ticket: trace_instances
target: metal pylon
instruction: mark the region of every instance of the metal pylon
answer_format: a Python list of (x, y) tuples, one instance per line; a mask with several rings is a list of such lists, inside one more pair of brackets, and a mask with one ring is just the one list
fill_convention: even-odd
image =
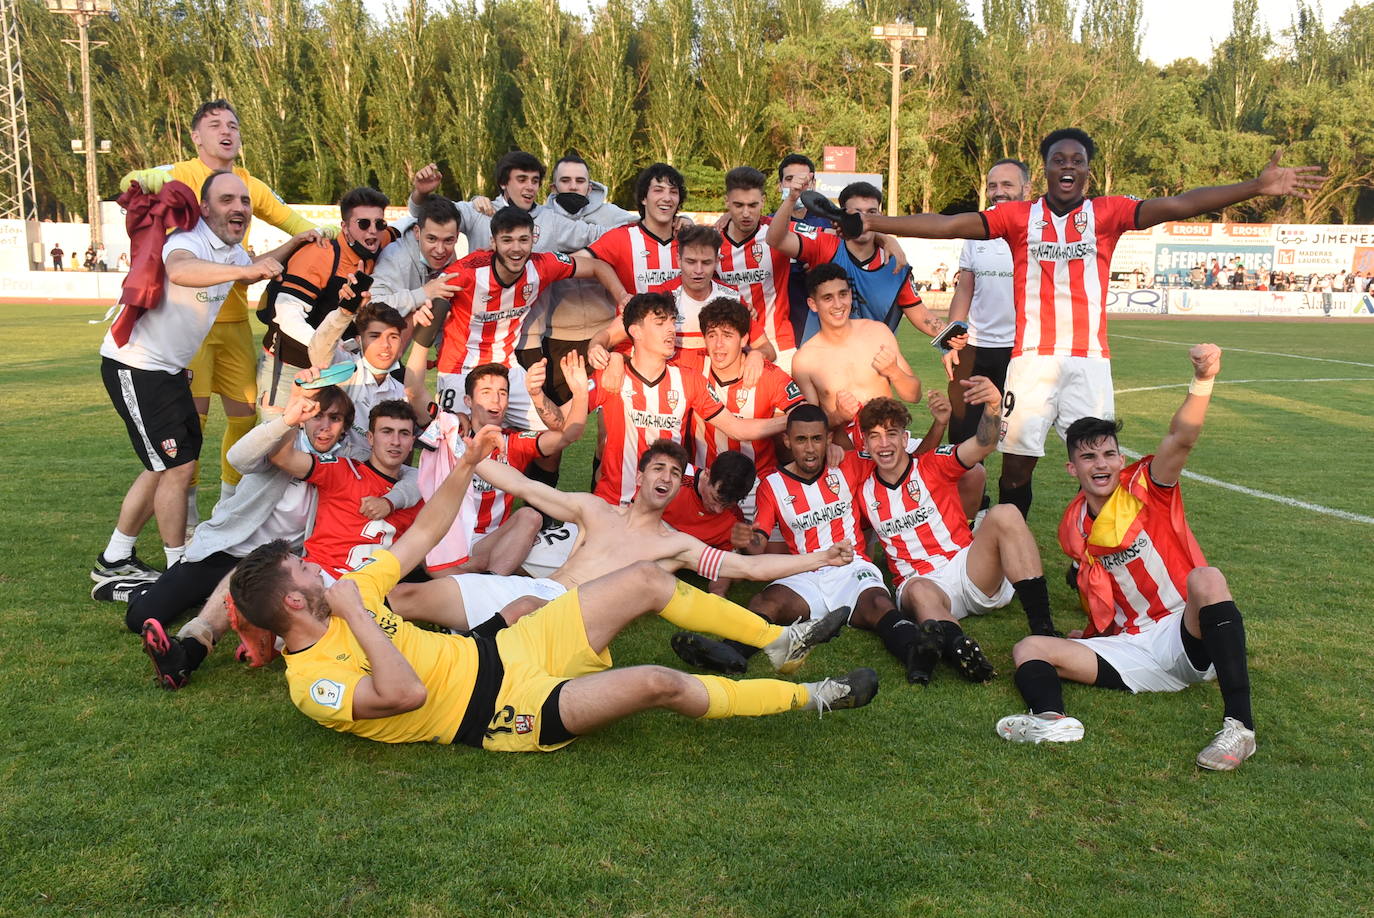
[(36, 220), (36, 206), (23, 73), (20, 52), (17, 9), (17, 0), (0, 0), (0, 50), (2, 54), (3, 78), (0, 82), (0, 219)]

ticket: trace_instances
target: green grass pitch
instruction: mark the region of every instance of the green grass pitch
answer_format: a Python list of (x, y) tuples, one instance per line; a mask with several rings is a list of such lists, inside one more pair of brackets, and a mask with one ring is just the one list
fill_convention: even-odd
[[(0, 307), (7, 338), (3, 368), (0, 500), (7, 515), (0, 618), (0, 915), (548, 915), (875, 916), (942, 915), (1344, 915), (1371, 912), (1371, 689), (1367, 583), (1374, 510), (1368, 406), (1374, 393), (1374, 325), (1114, 320), (1114, 368), (1125, 447), (1147, 453), (1159, 440), (1189, 378), (1185, 344), (1208, 339), (1224, 347), (1222, 378), (1190, 470), (1217, 480), (1367, 518), (1342, 518), (1197, 481), (1184, 482), (1190, 521), (1210, 561), (1224, 570), (1247, 620), (1259, 753), (1236, 774), (1204, 774), (1192, 762), (1222, 718), (1214, 686), (1143, 697), (1070, 686), (1066, 702), (1088, 729), (1084, 742), (1056, 748), (1012, 746), (993, 735), (995, 719), (1022, 707), (1010, 678), (1010, 647), (1025, 631), (1018, 604), (969, 626), (1002, 671), (989, 686), (969, 686), (944, 667), (928, 689), (910, 688), (872, 635), (849, 631), (811, 657), (806, 679), (873, 664), (883, 680), (878, 699), (866, 710), (696, 724), (666, 713), (636, 717), (553, 756), (496, 756), (461, 747), (383, 746), (317, 728), (288, 704), (280, 664), (249, 671), (222, 645), (182, 692), (156, 690), (136, 639), (123, 630), (121, 606), (90, 601), (88, 572), (137, 465), (98, 379), (99, 309), (35, 305)], [(1038, 471), (1033, 519), (1061, 626), (1077, 620), (1052, 532), (1071, 488), (1057, 440)], [(665, 621), (640, 622), (613, 645), (617, 662), (675, 664)], [(927, 384), (941, 379), (934, 350), (907, 336), (906, 354)], [(585, 485), (590, 450), (582, 445), (565, 461), (564, 486)], [(144, 558), (161, 561), (152, 526), (139, 545)], [(209, 513), (217, 474), (208, 470), (200, 504)], [(219, 408), (206, 442), (219, 443)]]

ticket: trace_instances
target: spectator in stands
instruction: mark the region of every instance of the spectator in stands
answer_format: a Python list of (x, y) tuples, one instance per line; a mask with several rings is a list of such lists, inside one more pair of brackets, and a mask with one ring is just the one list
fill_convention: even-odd
[(1189, 285), (1194, 289), (1202, 287), (1207, 280), (1207, 273), (1202, 263), (1198, 263), (1189, 271)]
[(116, 269), (121, 272), (127, 272), (130, 267), (130, 262), (128, 252), (121, 252), (117, 260)]
[(96, 246), (95, 259), (95, 269), (100, 272), (108, 272), (108, 266), (105, 247), (103, 242)]
[(49, 254), (51, 256), (54, 270), (59, 271), (64, 270), (63, 260), (64, 252), (59, 243), (55, 243)]

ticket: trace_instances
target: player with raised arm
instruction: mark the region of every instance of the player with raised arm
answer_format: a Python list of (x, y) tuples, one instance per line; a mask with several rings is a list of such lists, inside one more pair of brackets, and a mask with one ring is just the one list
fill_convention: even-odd
[[(850, 427), (858, 407), (872, 398), (893, 394), (908, 403), (920, 402), (921, 384), (911, 371), (891, 330), (880, 322), (852, 317), (852, 289), (848, 275), (840, 264), (826, 263), (809, 270), (807, 277), (809, 307), (820, 319), (820, 331), (799, 348), (793, 363), (793, 376), (806, 400), (823, 408), (832, 428), (839, 431)], [(857, 444), (860, 434), (856, 429), (850, 429), (851, 439)]]
[[(406, 465), (413, 451), (416, 434), (414, 412), (404, 400), (387, 400), (374, 405), (369, 413), (368, 441), (372, 449), (369, 459), (361, 463), (345, 456), (321, 456), (300, 449), (294, 439), (289, 439), (270, 457), (273, 464), (317, 488), (318, 502), (314, 526), (304, 544), (304, 554), (312, 563), (336, 578), (388, 546), (413, 523), (422, 504), (402, 509), (390, 506), (387, 496), (403, 475), (415, 476), (416, 471)], [(289, 404), (287, 416), (301, 422), (318, 411), (318, 403), (299, 395)], [(381, 502), (385, 512), (378, 514), (376, 503)]]
[(463, 288), (453, 297), (444, 326), (444, 339), (439, 356), (438, 402), (443, 410), (453, 411), (465, 392), (464, 376), (476, 365), (499, 362), (511, 371), (511, 395), (506, 422), (515, 427), (537, 430), (547, 426), (538, 416), (538, 408), (529, 401), (523, 382), (525, 370), (515, 361), (515, 352), (524, 322), (544, 287), (567, 277), (596, 277), (618, 303), (627, 296), (611, 267), (592, 258), (534, 251), (534, 220), (527, 211), (507, 206), (491, 218), (493, 250), (489, 265), (473, 267), (458, 262), (446, 269), (444, 275)]
[(1036, 201), (1006, 201), (986, 211), (948, 216), (932, 214), (897, 217), (866, 215), (843, 230), (848, 234), (873, 230), (927, 238), (1006, 239), (1013, 257), (1016, 331), (1004, 395), (1004, 425), (999, 446), (1004, 455), (998, 502), (1013, 503), (1026, 515), (1032, 503), (1032, 475), (1051, 425), (1063, 436), (1078, 417), (1113, 418), (1114, 402), (1107, 335), (1106, 307), (1112, 254), (1122, 233), (1221, 210), (1259, 195), (1287, 195), (1305, 199), (1326, 180), (1313, 167), (1281, 167), (1278, 149), (1257, 177), (1237, 184), (1193, 189), (1173, 196), (1142, 200), (1126, 196), (1086, 197), (1095, 145), (1085, 132), (1072, 128), (1053, 131), (1040, 142), (1048, 190)]
[(169, 568), (181, 559), (186, 539), (187, 491), (202, 444), (202, 429), (187, 370), (235, 284), (276, 277), (292, 251), (319, 238), (313, 228), (299, 234), (274, 251), (254, 259), (240, 245), (252, 214), (252, 194), (242, 179), (233, 173), (215, 172), (200, 185), (200, 218), (191, 230), (174, 232), (160, 243), (165, 274), (161, 298), (156, 308), (145, 310), (126, 305), (105, 336), (100, 348), (102, 381), (144, 468), (125, 494), (114, 532), (90, 574), (96, 582), (112, 577), (156, 579), (159, 573), (138, 559), (133, 551), (139, 532), (155, 514)]
[(967, 677), (970, 654), (960, 651), (966, 640), (958, 623), (970, 614), (981, 614), (1006, 606), (1014, 595), (1020, 599), (1032, 634), (1056, 635), (1051, 615), (1048, 590), (1035, 541), (1023, 518), (1012, 506), (1000, 505), (989, 512), (975, 533), (970, 530), (959, 499), (957, 485), (965, 473), (995, 448), (1000, 419), (1001, 392), (985, 377), (973, 377), (960, 385), (963, 399), (987, 408), (973, 437), (914, 456), (908, 454), (910, 413), (900, 401), (881, 397), (866, 403), (858, 416), (866, 450), (873, 464), (858, 493), (864, 514), (883, 545), (900, 613), (920, 625), (919, 649), (907, 661), (908, 681), (926, 683), (941, 656), (955, 664)]
[[(247, 309), (247, 281), (232, 286), (190, 367), (192, 392), (202, 431), (207, 423), (211, 394), (219, 394), (227, 421), (221, 445), (221, 499), (230, 495), (241, 477), (226, 457), (235, 442), (255, 426), (258, 363)], [(122, 190), (135, 180), (145, 192), (155, 193), (166, 180), (177, 180), (196, 190), (215, 172), (232, 171), (248, 186), (252, 215), (295, 237), (317, 228), (285, 204), (271, 188), (236, 163), (243, 144), (237, 114), (228, 100), (216, 99), (202, 104), (191, 117), (190, 136), (197, 154), (193, 159), (129, 173), (119, 181)], [(195, 486), (193, 482), (187, 494), (188, 518), (197, 519)], [(322, 236), (337, 236), (338, 226), (320, 227)], [(240, 244), (248, 246), (248, 230), (246, 226)]]
[(1080, 565), (1077, 585), (1089, 622), (1070, 638), (1028, 637), (1015, 646), (1016, 683), (1031, 713), (1004, 717), (996, 724), (999, 736), (1020, 742), (1067, 742), (1083, 738), (1083, 723), (1065, 714), (1062, 680), (1134, 692), (1179, 691), (1194, 683), (1216, 679), (1223, 702), (1223, 727), (1197, 757), (1198, 765), (1213, 770), (1235, 770), (1256, 750), (1244, 625), (1223, 573), (1208, 565), (1187, 523), (1179, 481), (1189, 454), (1200, 436), (1222, 352), (1214, 344), (1198, 344), (1189, 351), (1193, 374), (1189, 391), (1155, 453), (1128, 465), (1118, 443), (1119, 423), (1095, 418), (1081, 418), (1068, 428), (1068, 470), (1081, 487), (1060, 521), (1059, 542), (1066, 554)]
[[(944, 326), (924, 305), (915, 287), (910, 268), (895, 241), (881, 234), (866, 232), (847, 240), (828, 232), (817, 231), (806, 225), (775, 219), (769, 226), (765, 239), (768, 246), (812, 268), (828, 263), (838, 265), (849, 278), (853, 289), (852, 304), (855, 317), (881, 322), (895, 333), (904, 317), (916, 328), (933, 339)], [(867, 182), (855, 182), (845, 187), (840, 193), (839, 206), (854, 215), (882, 213), (882, 193)], [(801, 188), (785, 187), (780, 212), (789, 212)], [(799, 344), (808, 340), (820, 330), (819, 317), (810, 315)]]
[[(293, 379), (312, 365), (309, 352), (312, 337), (327, 315), (339, 308), (354, 314), (366, 300), (364, 283), (357, 275), (372, 276), (379, 252), (397, 238), (395, 230), (387, 225), (384, 212), (389, 202), (387, 196), (368, 186), (350, 190), (339, 199), (342, 234), (323, 247), (303, 247), (285, 264), (281, 279), (268, 285), (257, 315), (268, 326), (263, 341), (264, 358), (258, 373), (258, 388), (264, 413), (280, 414), (290, 397)], [(356, 283), (364, 290), (355, 293), (352, 285)]]
[[(820, 711), (866, 705), (878, 691), (876, 673), (863, 668), (839, 678), (798, 685), (773, 679), (734, 681), (648, 665), (612, 671), (608, 643), (633, 620), (655, 613), (681, 625), (764, 642), (785, 641), (784, 661), (790, 658), (790, 632), (768, 627), (744, 610), (692, 589), (652, 562), (639, 562), (581, 585), (490, 637), (441, 634), (421, 630), (384, 606), (384, 598), (452, 524), (473, 469), (472, 460), (496, 447), (496, 430), (485, 428), (405, 536), (325, 592), (315, 566), (290, 555), (283, 543), (271, 543), (243, 561), (230, 582), (234, 601), (254, 623), (283, 636), (291, 700), (302, 712), (327, 728), (385, 742), (460, 743), (496, 751), (554, 751), (581, 736), (642, 710), (663, 708), (694, 718), (765, 715), (799, 709)], [(699, 566), (710, 549), (680, 534), (664, 533), (681, 543), (676, 559)], [(585, 496), (547, 490), (569, 502), (583, 502), (591, 512), (615, 512)]]
[(592, 493), (613, 504), (628, 503), (634, 494), (637, 465), (639, 457), (651, 442), (664, 437), (684, 445), (689, 429), (689, 411), (729, 437), (742, 441), (753, 441), (773, 436), (784, 428), (784, 418), (744, 419), (730, 412), (712, 395), (699, 371), (669, 363), (676, 350), (676, 311), (670, 297), (660, 292), (634, 295), (624, 309), (623, 320), (633, 345), (619, 386), (612, 391), (603, 386), (604, 371), (596, 373), (590, 408), (602, 410), (603, 449)]

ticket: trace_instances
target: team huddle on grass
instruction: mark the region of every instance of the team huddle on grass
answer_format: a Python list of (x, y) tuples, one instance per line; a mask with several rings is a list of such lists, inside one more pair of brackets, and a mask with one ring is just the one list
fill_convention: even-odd
[[(239, 166), (238, 116), (218, 99), (191, 118), (196, 159), (131, 173), (120, 182), (134, 253), (120, 311), (100, 348), (102, 381), (143, 465), (92, 572), (94, 599), (122, 602), (163, 686), (180, 689), (232, 628), (243, 659), (260, 667), (282, 653), (291, 702), (320, 725), (381, 741), (457, 743), (501, 751), (553, 750), (626, 716), (656, 707), (706, 719), (863, 707), (878, 693), (878, 673), (867, 666), (805, 683), (786, 678), (847, 626), (872, 632), (914, 685), (929, 684), (942, 661), (972, 684), (994, 679), (996, 667), (964, 624), (1018, 600), (1028, 634), (1011, 649), (1015, 682), (1030, 711), (1001, 718), (996, 733), (1022, 743), (1079, 741), (1085, 726), (1066, 712), (1062, 680), (1140, 693), (1216, 679), (1225, 706), (1222, 727), (1196, 760), (1211, 770), (1234, 770), (1255, 750), (1243, 622), (1223, 574), (1208, 564), (1188, 527), (1178, 479), (1202, 427), (1222, 355), (1214, 344), (1193, 347), (1189, 391), (1155, 453), (1128, 464), (1117, 442), (1105, 304), (1112, 251), (1121, 233), (1217, 210), (1256, 195), (1307, 195), (1323, 178), (1272, 159), (1254, 180), (1161, 198), (1086, 197), (1094, 141), (1078, 129), (1056, 130), (1041, 143), (1044, 195), (1032, 199), (1030, 169), (1018, 160), (999, 161), (987, 175), (988, 211), (950, 216), (883, 217), (880, 190), (855, 182), (833, 204), (815, 193), (812, 162), (794, 153), (776, 169), (782, 207), (765, 214), (766, 174), (746, 165), (725, 174), (723, 217), (711, 227), (684, 218), (685, 180), (664, 162), (644, 168), (634, 185), (635, 212), (615, 207), (576, 154), (555, 163), (543, 204), (544, 164), (517, 150), (495, 166), (496, 197), (453, 202), (436, 194), (443, 177), (433, 163), (415, 173), (405, 220), (388, 225), (386, 195), (364, 186), (342, 196), (338, 226), (312, 227)], [(1030, 517), (1032, 473), (1052, 427), (1062, 436), (1080, 491), (1061, 516), (1057, 536), (1088, 620), (1066, 636), (1058, 632)], [(926, 310), (894, 235), (966, 239), (949, 326)], [(677, 626), (671, 648), (690, 669), (612, 665), (612, 639), (646, 614)], [(949, 387), (926, 394), (930, 423), (910, 433), (924, 390), (896, 341), (904, 321), (941, 347)], [(209, 519), (197, 520), (197, 471), (211, 395), (220, 395), (226, 416), (218, 500)], [(593, 413), (600, 427), (590, 493), (558, 490), (562, 452), (583, 437)], [(278, 250), (252, 257), (244, 246), (253, 215), (294, 234)], [(133, 552), (139, 532), (155, 518), (167, 570), (154, 570)], [(245, 288), (269, 281), (257, 310), (267, 334), (254, 345)], [(996, 502), (987, 495), (983, 460), (1003, 452)], [(739, 579), (767, 584), (744, 607), (727, 598)], [(743, 679), (759, 650), (777, 677)], [(673, 575), (686, 568), (707, 582), (703, 591)], [(872, 655), (875, 643), (850, 638), (855, 656)]]

